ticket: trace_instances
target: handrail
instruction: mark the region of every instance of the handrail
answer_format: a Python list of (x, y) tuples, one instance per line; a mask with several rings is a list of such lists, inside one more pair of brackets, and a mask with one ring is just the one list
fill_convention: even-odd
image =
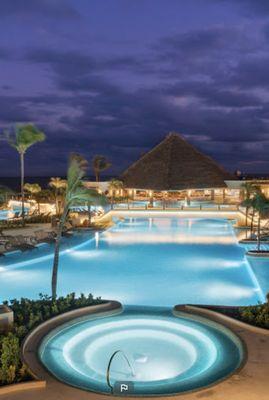
[(130, 369), (133, 376), (135, 376), (134, 368), (133, 368), (126, 355), (122, 350), (116, 350), (112, 355), (110, 358), (107, 369), (106, 377), (107, 383), (110, 389), (111, 389), (111, 393), (113, 394), (113, 387), (110, 382), (110, 370), (112, 362), (114, 358), (117, 354), (121, 353), (125, 359)]
[(161, 209), (165, 210), (184, 211), (221, 211), (240, 211), (240, 204), (233, 204), (225, 203), (221, 204), (213, 203), (209, 206), (205, 206), (205, 205), (201, 203), (196, 205), (189, 205), (179, 204), (175, 206), (170, 205), (165, 202), (157, 206), (149, 207), (147, 203), (139, 205), (132, 205), (130, 202), (126, 203), (126, 207), (122, 206), (118, 206), (115, 202), (113, 209), (121, 211), (130, 210), (145, 210), (152, 211)]

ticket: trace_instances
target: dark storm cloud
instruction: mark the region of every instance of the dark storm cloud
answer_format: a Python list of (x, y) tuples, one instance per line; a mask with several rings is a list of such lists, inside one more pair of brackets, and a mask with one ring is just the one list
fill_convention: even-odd
[(73, 101), (74, 107), (78, 107), (82, 111), (80, 115), (64, 121), (74, 130), (77, 126), (81, 132), (90, 137), (95, 136), (95, 141), (101, 142), (105, 140), (107, 144), (119, 143), (123, 146), (149, 146), (154, 142), (154, 138), (160, 139), (167, 131), (175, 130), (191, 136), (195, 140), (196, 136), (205, 135), (210, 140), (226, 142), (241, 141), (252, 141), (263, 140), (267, 133), (267, 126), (256, 109), (248, 109), (249, 105), (256, 104), (251, 97), (245, 99), (245, 107), (232, 107), (228, 101), (229, 111), (224, 108), (216, 108), (217, 103), (214, 99), (215, 93), (211, 94), (210, 102), (215, 106), (198, 106), (193, 103), (178, 107), (176, 101), (167, 99), (157, 91), (139, 91), (131, 94), (118, 90), (109, 94), (102, 93), (94, 97), (90, 96), (76, 96)]
[(9, 53), (6, 49), (0, 48), (0, 59), (6, 59), (9, 55)]
[[(266, 14), (269, 13), (269, 4), (268, 0), (227, 0), (235, 4), (241, 5), (240, 6), (247, 11), (251, 12), (255, 12), (262, 16), (266, 13)], [(219, 0), (222, 1), (227, 1), (225, 0)]]
[(96, 61), (90, 56), (73, 51), (62, 51), (58, 49), (44, 49), (35, 49), (30, 51), (26, 54), (25, 59), (33, 63), (42, 64), (46, 64), (50, 66), (59, 76), (67, 76), (65, 75), (76, 77), (74, 76), (80, 75), (91, 72), (92, 70), (96, 71), (97, 67)]
[(0, 60), (3, 61), (8, 61), (13, 60), (15, 59), (14, 52), (10, 49), (2, 47), (0, 47)]
[(269, 66), (269, 56), (258, 56), (249, 59), (240, 61), (237, 66), (233, 69), (227, 79), (226, 83), (231, 85), (240, 87), (248, 89), (257, 87), (263, 88), (268, 87), (269, 83), (269, 76), (268, 72)]
[(23, 103), (24, 103), (24, 99), (19, 97), (13, 96), (0, 96), (0, 119), (1, 125), (4, 125), (8, 123), (17, 122), (21, 122), (29, 120), (30, 115), (27, 108)]
[(1, 0), (0, 7), (0, 17), (6, 16), (11, 17), (17, 16), (17, 17), (33, 15), (37, 15), (42, 17), (59, 18), (78, 18), (79, 14), (75, 8), (71, 6), (68, 0), (25, 0), (27, 1), (19, 0)]
[[(147, 148), (163, 137), (166, 132), (174, 130), (187, 134), (192, 142), (199, 145), (201, 135), (207, 137), (206, 144), (207, 148), (210, 143), (225, 143), (227, 148), (234, 142), (250, 142), (265, 139), (267, 132), (267, 126), (257, 109), (263, 108), (263, 101), (254, 93), (244, 93), (227, 87), (227, 82), (215, 81), (207, 82), (192, 79), (192, 74), (187, 80), (169, 85), (161, 85), (144, 90), (138, 90), (132, 93), (123, 90), (103, 76), (96, 75), (102, 64), (101, 60), (95, 61), (93, 57), (83, 55), (77, 52), (41, 51), (34, 50), (27, 55), (32, 62), (46, 64), (54, 73), (55, 82), (60, 90), (72, 92), (72, 96), (65, 99), (67, 104), (80, 111), (79, 115), (73, 116), (68, 114), (60, 117), (58, 121), (66, 127), (65, 132), (53, 131), (49, 133), (57, 142), (57, 136), (61, 135), (68, 146), (83, 149), (89, 141), (94, 141), (97, 148), (105, 143), (113, 155), (113, 143), (119, 143), (122, 151), (127, 147), (131, 156), (130, 148), (134, 148), (133, 159), (139, 148)], [(199, 36), (200, 32), (192, 32), (186, 36), (164, 39), (158, 49), (160, 55), (166, 40), (165, 52), (169, 49), (171, 62), (172, 51), (177, 52), (179, 43), (180, 52), (190, 52), (189, 46), (193, 44), (200, 56), (204, 53), (211, 63), (216, 51), (222, 53), (221, 43), (225, 48), (226, 39), (223, 31), (212, 29), (202, 36), (199, 47), (195, 38)], [(212, 71), (208, 68), (207, 75), (215, 79), (216, 71), (214, 66)], [(38, 102), (51, 102), (50, 98), (41, 100)], [(78, 132), (80, 136), (80, 146), (77, 143)], [(247, 49), (253, 49), (250, 42)], [(225, 151), (222, 158), (228, 157)], [(205, 50), (210, 47), (212, 53)], [(155, 55), (151, 56), (153, 63)], [(232, 145), (230, 151), (235, 151)], [(179, 97), (179, 106), (176, 104)], [(225, 53), (229, 51), (226, 46)], [(233, 43), (232, 50), (236, 47)], [(198, 68), (196, 63), (193, 68)], [(123, 64), (119, 63), (118, 68)], [(62, 103), (62, 98), (58, 100)]]
[(166, 49), (167, 54), (168, 54), (177, 50), (185, 55), (195, 56), (199, 55), (208, 54), (208, 51), (222, 47), (229, 39), (229, 32), (227, 29), (215, 28), (202, 29), (189, 32), (176, 34), (162, 39), (156, 47), (162, 49)]
[[(148, 15), (144, 15), (139, 26), (144, 36), (138, 40), (139, 33), (132, 30), (122, 16), (95, 13), (95, 1), (91, 2), (91, 7), (80, 1), (27, 1), (24, 10), (20, 1), (9, 2), (3, 0), (3, 16), (19, 16), (29, 15), (39, 20), (42, 28), (35, 26), (38, 37), (37, 41), (26, 39), (26, 46), (21, 45), (19, 52), (15, 43), (14, 49), (0, 51), (0, 59), (6, 59), (5, 78), (9, 67), (14, 67), (17, 59), (17, 76), (21, 77), (23, 95), (18, 96), (14, 86), (0, 100), (0, 127), (4, 127), (13, 122), (33, 121), (47, 133), (47, 141), (42, 144), (42, 152), (38, 161), (48, 173), (53, 174), (55, 170), (64, 172), (69, 151), (81, 152), (89, 159), (96, 153), (104, 153), (111, 159), (113, 166), (110, 172), (117, 173), (156, 143), (169, 131), (177, 131), (185, 135), (188, 140), (232, 170), (238, 167), (261, 168), (269, 167), (266, 155), (269, 149), (269, 117), (268, 96), (259, 89), (268, 87), (268, 30), (263, 20), (261, 24), (244, 18), (225, 23), (223, 14), (219, 21), (206, 21), (205, 14), (210, 14), (211, 9), (205, 10), (201, 21), (195, 13), (188, 25), (177, 12), (174, 21), (167, 23), (167, 30), (154, 27), (154, 21), (150, 20), (150, 29), (145, 26)], [(235, 8), (232, 1), (222, 2), (222, 11), (230, 7), (229, 15), (233, 18), (236, 9), (254, 10), (254, 4), (238, 0)], [(60, 28), (49, 30), (48, 26), (55, 23), (55, 16), (59, 16)], [(70, 17), (75, 19), (82, 14), (81, 23), (70, 23)], [(29, 164), (34, 167), (35, 153), (30, 153)], [(1, 85), (2, 89), (13, 80), (11, 79)], [(20, 25), (17, 29), (23, 33), (24, 28)], [(27, 24), (27, 35), (32, 26)], [(47, 23), (42, 25), (43, 15)], [(82, 10), (87, 11), (85, 19)], [(150, 36), (155, 29), (156, 36)], [(155, 7), (161, 3), (156, 0)], [(211, 3), (205, 0), (204, 5)]]
[(25, 60), (32, 63), (49, 65), (55, 73), (62, 77), (68, 76), (71, 77), (88, 74), (92, 72), (97, 73), (105, 71), (122, 70), (134, 71), (138, 73), (148, 73), (152, 71), (151, 61), (141, 58), (129, 56), (112, 56), (94, 57), (78, 51), (62, 51), (59, 49), (47, 49), (41, 48), (39, 49), (33, 49), (27, 52), (24, 57)]
[(201, 81), (201, 77), (206, 77), (212, 79), (217, 79), (220, 84), (222, 79), (227, 78), (235, 67), (241, 60), (241, 58), (250, 57), (262, 49), (261, 43), (257, 42), (256, 37), (250, 34), (248, 25), (247, 27), (211, 27), (168, 36), (160, 40), (154, 47), (156, 59), (159, 65), (159, 71), (162, 77), (168, 79), (177, 78), (181, 76), (190, 80), (192, 76), (197, 76)]
[(209, 58), (216, 55), (223, 54), (232, 54), (235, 56), (239, 56), (242, 54), (248, 54), (257, 51), (257, 44), (248, 30), (248, 25), (245, 26), (237, 27), (219, 26), (207, 27), (201, 29), (189, 31), (168, 36), (160, 40), (159, 43), (154, 46), (161, 54), (165, 53), (171, 55), (174, 59), (177, 54), (182, 55), (188, 59), (203, 57), (204, 58)]
[(163, 92), (173, 96), (192, 96), (201, 99), (203, 103), (209, 106), (216, 107), (241, 108), (250, 107), (262, 107), (263, 102), (257, 95), (249, 93), (244, 93), (228, 89), (221, 88), (220, 85), (215, 84), (206, 82), (198, 81), (190, 81), (188, 82), (180, 82), (180, 83), (168, 86), (163, 91)]

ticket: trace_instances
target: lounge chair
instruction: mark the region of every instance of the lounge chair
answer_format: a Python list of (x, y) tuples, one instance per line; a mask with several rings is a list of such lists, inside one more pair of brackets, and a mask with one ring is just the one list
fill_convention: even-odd
[(69, 221), (68, 220), (65, 224), (63, 231), (63, 236), (72, 236), (74, 233), (74, 228), (73, 224)]
[(55, 241), (56, 235), (54, 231), (50, 231), (38, 230), (34, 232), (35, 234), (35, 239), (37, 242), (38, 243), (54, 243)]
[[(63, 237), (69, 237), (73, 236), (74, 232), (74, 227), (70, 222), (66, 222), (63, 229), (62, 234)], [(56, 229), (52, 231), (56, 238), (57, 234), (57, 229)]]
[(9, 218), (9, 221), (16, 220), (20, 218), (20, 212), (15, 212), (13, 216), (14, 217)]
[(73, 225), (70, 221), (67, 221), (65, 224), (65, 230), (72, 230), (74, 228)]
[(70, 228), (69, 229), (66, 225), (63, 229), (62, 234), (63, 237), (69, 237), (73, 236), (74, 233), (73, 230), (74, 229), (73, 226)]
[(19, 250), (23, 252), (28, 250), (32, 250), (36, 248), (36, 246), (30, 243), (30, 237), (25, 237), (21, 235), (17, 235), (19, 236), (11, 236), (4, 246), (6, 251), (15, 250)]
[(27, 213), (26, 217), (30, 219), (31, 218), (39, 215), (37, 210), (33, 210), (33, 211)]
[(10, 238), (10, 237), (1, 236), (0, 241), (0, 245), (4, 246), (5, 249), (7, 243), (9, 242)]

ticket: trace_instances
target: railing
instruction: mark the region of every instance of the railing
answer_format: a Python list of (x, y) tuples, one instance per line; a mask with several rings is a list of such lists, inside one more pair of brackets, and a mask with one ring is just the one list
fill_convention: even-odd
[(181, 211), (240, 211), (240, 205), (228, 204), (219, 204), (205, 205), (201, 204), (197, 205), (174, 205), (167, 203), (163, 203), (159, 205), (151, 205), (147, 203), (143, 204), (137, 204), (133, 203), (123, 203), (119, 204), (115, 203), (110, 205), (112, 210), (122, 211), (127, 210), (143, 210), (152, 211), (156, 210), (156, 211), (160, 210)]
[(126, 361), (128, 366), (129, 367), (131, 372), (134, 377), (135, 375), (134, 368), (133, 368), (126, 355), (122, 350), (118, 350), (114, 352), (110, 358), (107, 369), (106, 377), (107, 383), (110, 389), (112, 394), (113, 394), (113, 386), (111, 385), (110, 378), (110, 370), (112, 362), (114, 358), (117, 354), (122, 354), (122, 355)]

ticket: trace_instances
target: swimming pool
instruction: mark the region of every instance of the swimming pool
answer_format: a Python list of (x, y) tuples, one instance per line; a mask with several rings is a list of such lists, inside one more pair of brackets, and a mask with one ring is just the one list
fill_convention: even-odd
[[(19, 206), (15, 206), (11, 209), (4, 209), (0, 210), (0, 220), (6, 220), (11, 218), (14, 217), (15, 212), (16, 213), (20, 213), (22, 212), (22, 208)], [(25, 212), (26, 214), (29, 210), (29, 207), (25, 206)]]
[(40, 358), (50, 372), (59, 379), (69, 384), (88, 390), (106, 393), (116, 392), (117, 386), (116, 382), (132, 382), (133, 387), (130, 394), (141, 395), (152, 395), (173, 394), (196, 389), (207, 386), (226, 377), (239, 367), (243, 359), (243, 347), (240, 340), (228, 329), (204, 318), (181, 313), (175, 317), (170, 310), (159, 308), (147, 309), (125, 307), (124, 311), (120, 314), (111, 316), (89, 316), (82, 320), (74, 320), (54, 330), (44, 339), (39, 351)]
[[(250, 266), (245, 257), (245, 249), (239, 246), (231, 224), (224, 219), (188, 218), (169, 216), (168, 217), (127, 218), (101, 234), (97, 233), (92, 237), (88, 234), (74, 237), (71, 241), (66, 241), (60, 258), (58, 292), (59, 296), (74, 291), (78, 293), (90, 293), (101, 298), (119, 300), (123, 305), (173, 306), (180, 303), (232, 305), (244, 305), (255, 304), (259, 301), (264, 301), (264, 295)], [(38, 298), (39, 293), (50, 293), (50, 286), (53, 246), (44, 245), (37, 250), (22, 254), (11, 254), (1, 258), (0, 264), (1, 300), (22, 297)]]

